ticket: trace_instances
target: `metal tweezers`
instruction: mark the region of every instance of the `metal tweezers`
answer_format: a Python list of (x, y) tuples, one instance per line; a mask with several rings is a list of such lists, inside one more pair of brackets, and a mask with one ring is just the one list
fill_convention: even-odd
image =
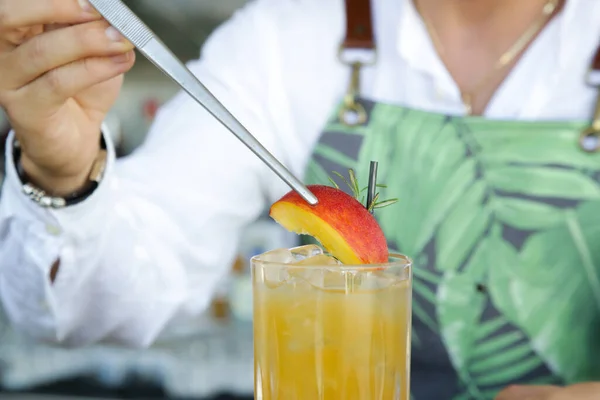
[(262, 145), (190, 71), (150, 29), (120, 0), (89, 0), (96, 10), (115, 28), (125, 37), (147, 58), (175, 82), (237, 137), (286, 183), (311, 205), (315, 205), (318, 201), (314, 194)]

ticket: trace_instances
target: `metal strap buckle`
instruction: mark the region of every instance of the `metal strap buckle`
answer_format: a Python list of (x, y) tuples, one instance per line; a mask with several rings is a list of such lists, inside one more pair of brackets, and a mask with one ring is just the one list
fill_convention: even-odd
[(597, 90), (597, 94), (596, 105), (590, 126), (589, 126), (581, 132), (579, 139), (580, 148), (584, 151), (590, 153), (596, 153), (600, 151), (600, 46), (599, 46), (594, 56), (586, 78), (586, 83)]
[(590, 75), (595, 74), (598, 82), (593, 82), (590, 78), (587, 83), (596, 88), (598, 93), (597, 95), (596, 104), (592, 119), (591, 124), (581, 132), (579, 139), (580, 148), (584, 151), (590, 153), (596, 153), (600, 151), (600, 71), (596, 70), (590, 71)]
[(350, 127), (364, 124), (367, 120), (367, 114), (365, 108), (358, 100), (360, 96), (361, 77), (362, 67), (376, 64), (377, 54), (376, 50), (352, 49), (346, 49), (341, 45), (337, 56), (342, 63), (351, 67), (350, 81), (338, 116), (339, 120), (345, 125)]

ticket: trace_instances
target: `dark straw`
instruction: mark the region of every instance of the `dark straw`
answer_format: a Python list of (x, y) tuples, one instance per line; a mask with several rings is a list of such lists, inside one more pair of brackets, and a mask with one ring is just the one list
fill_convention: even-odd
[[(377, 177), (378, 161), (370, 161), (370, 167), (368, 184), (367, 203), (366, 205), (368, 209), (376, 195), (377, 186)], [(370, 212), (373, 213), (374, 209)]]

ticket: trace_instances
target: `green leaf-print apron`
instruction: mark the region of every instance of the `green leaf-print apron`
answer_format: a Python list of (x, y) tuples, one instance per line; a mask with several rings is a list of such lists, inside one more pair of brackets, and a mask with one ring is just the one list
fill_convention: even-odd
[(350, 128), (340, 123), (336, 112), (316, 148), (306, 173), (307, 183), (329, 184), (328, 177), (333, 170), (347, 175), (347, 168), (356, 169), (359, 178), (368, 176), (369, 160), (379, 160), (379, 180), (388, 187), (381, 190), (382, 198), (400, 198), (399, 203), (375, 212), (392, 248), (414, 258), (414, 335), (412, 391), (415, 399), (491, 399), (500, 387), (513, 382), (552, 383), (600, 380), (600, 211), (600, 153), (586, 153), (578, 147), (578, 136), (587, 124), (572, 122), (526, 122), (492, 121), (477, 117), (454, 117), (361, 100), (370, 115), (366, 124)]
[[(364, 185), (371, 159), (379, 162), (378, 180), (388, 186), (381, 190), (381, 198), (399, 198), (399, 203), (375, 212), (389, 242), (390, 248), (408, 255), (415, 261), (414, 272), (413, 338), (411, 392), (414, 400), (434, 400), (493, 399), (500, 389), (512, 383), (541, 384), (566, 384), (600, 379), (600, 153), (583, 150), (579, 135), (589, 126), (589, 122), (528, 122), (491, 120), (480, 117), (449, 116), (355, 98), (354, 109), (365, 109), (364, 122), (351, 127), (341, 121), (339, 109), (334, 112), (308, 164), (305, 180), (311, 184), (328, 184), (333, 170), (346, 175), (349, 168), (354, 169)], [(349, 108), (347, 97), (339, 108)], [(352, 84), (348, 94), (354, 96)]]

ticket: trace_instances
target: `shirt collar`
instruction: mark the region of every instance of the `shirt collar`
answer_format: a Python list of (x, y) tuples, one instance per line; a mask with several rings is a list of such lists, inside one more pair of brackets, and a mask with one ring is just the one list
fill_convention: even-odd
[(403, 0), (398, 25), (398, 45), (397, 49), (401, 57), (405, 60), (408, 65), (417, 70), (428, 73), (439, 78), (443, 75), (442, 71), (446, 71), (445, 67), (439, 58), (428, 31), (412, 0)]

